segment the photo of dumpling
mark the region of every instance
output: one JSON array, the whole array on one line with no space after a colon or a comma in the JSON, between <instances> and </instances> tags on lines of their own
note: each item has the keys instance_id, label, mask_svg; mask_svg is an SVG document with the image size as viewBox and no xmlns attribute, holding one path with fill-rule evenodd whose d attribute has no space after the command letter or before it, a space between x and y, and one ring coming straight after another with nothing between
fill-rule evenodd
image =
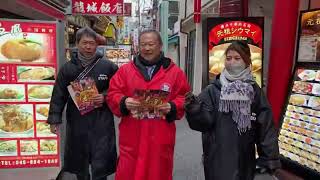
<instances>
[{"instance_id":1,"label":"photo of dumpling","mask_svg":"<svg viewBox=\"0 0 320 180\"><path fill-rule=\"evenodd\" d=\"M11 40L7 40L1 47L1 51L2 55L9 59L18 59L22 61L26 61L30 62L34 61L38 59L42 56L43 52L43 48L41 44L37 42L25 39L9 39Z\"/></svg>"}]
</instances>

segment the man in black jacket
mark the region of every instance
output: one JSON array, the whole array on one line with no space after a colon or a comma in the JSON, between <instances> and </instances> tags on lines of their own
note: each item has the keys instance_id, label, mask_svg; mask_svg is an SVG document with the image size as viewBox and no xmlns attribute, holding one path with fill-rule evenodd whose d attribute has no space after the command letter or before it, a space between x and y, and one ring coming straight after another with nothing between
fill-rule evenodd
<instances>
[{"instance_id":1,"label":"man in black jacket","mask_svg":"<svg viewBox=\"0 0 320 180\"><path fill-rule=\"evenodd\" d=\"M85 180L90 179L89 170L89 163L91 167L92 180L106 180L107 176L115 172L117 155L116 150L116 143L114 121L113 115L106 103L104 98L109 85L109 81L118 68L115 64L105 59L102 54L97 52L97 34L91 29L86 27L78 30L76 36L77 50L71 53L71 60L63 65L59 72L54 88L50 104L50 108L48 122L53 133L58 133L59 126L62 122L62 114L65 104L67 104L66 116L67 122L66 142L63 171L73 173L77 175L78 180ZM96 108L87 114L81 115L77 107L70 96L67 88L86 68L88 69L85 77L91 77L95 81L99 94L91 99L94 103Z\"/></svg>"}]
</instances>

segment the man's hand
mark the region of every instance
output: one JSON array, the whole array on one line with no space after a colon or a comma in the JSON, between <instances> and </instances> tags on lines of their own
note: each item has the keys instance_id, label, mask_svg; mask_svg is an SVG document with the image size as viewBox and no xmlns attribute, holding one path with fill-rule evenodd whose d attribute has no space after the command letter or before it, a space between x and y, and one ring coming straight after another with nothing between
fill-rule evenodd
<instances>
[{"instance_id":1,"label":"man's hand","mask_svg":"<svg viewBox=\"0 0 320 180\"><path fill-rule=\"evenodd\" d=\"M104 96L101 94L97 94L97 95L91 98L90 100L95 103L93 104L97 107L101 107L103 105L104 101Z\"/></svg>"},{"instance_id":2,"label":"man's hand","mask_svg":"<svg viewBox=\"0 0 320 180\"><path fill-rule=\"evenodd\" d=\"M159 105L157 108L157 110L165 115L167 115L171 110L171 104L169 103L164 103L166 104Z\"/></svg>"},{"instance_id":3,"label":"man's hand","mask_svg":"<svg viewBox=\"0 0 320 180\"><path fill-rule=\"evenodd\" d=\"M130 111L136 110L140 107L141 103L138 101L132 98L128 97L125 101L126 108Z\"/></svg>"},{"instance_id":4,"label":"man's hand","mask_svg":"<svg viewBox=\"0 0 320 180\"><path fill-rule=\"evenodd\" d=\"M184 105L185 107L189 105L190 104L194 103L195 101L195 96L191 91L185 94L185 101Z\"/></svg>"},{"instance_id":5,"label":"man's hand","mask_svg":"<svg viewBox=\"0 0 320 180\"><path fill-rule=\"evenodd\" d=\"M50 127L51 134L52 133L57 135L59 132L59 127L61 127L57 124L51 124Z\"/></svg>"}]
</instances>

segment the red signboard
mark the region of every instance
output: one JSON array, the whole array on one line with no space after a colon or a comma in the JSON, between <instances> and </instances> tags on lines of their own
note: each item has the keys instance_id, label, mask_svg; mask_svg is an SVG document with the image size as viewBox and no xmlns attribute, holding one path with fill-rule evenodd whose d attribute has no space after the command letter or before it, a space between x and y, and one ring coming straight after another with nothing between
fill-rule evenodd
<instances>
[{"instance_id":1,"label":"red signboard","mask_svg":"<svg viewBox=\"0 0 320 180\"><path fill-rule=\"evenodd\" d=\"M262 31L261 27L253 23L252 23L245 21L230 21L228 22L222 23L212 29L211 30L209 35L210 49L212 48L212 44L218 44L222 40L228 41L237 40L247 40L247 38L250 38L256 44L261 48L262 46Z\"/></svg>"},{"instance_id":2,"label":"red signboard","mask_svg":"<svg viewBox=\"0 0 320 180\"><path fill-rule=\"evenodd\" d=\"M263 18L258 17L238 18L237 17L231 18L224 18L221 17L217 18L208 18L207 22L208 30L208 55L209 53L208 62L208 78L209 80L213 79L223 71L224 67L225 51L232 41L245 41L249 46L251 53L252 66L251 67L252 73L258 85L262 86L262 82L263 78L262 76L263 54L263 26L264 22Z\"/></svg>"},{"instance_id":3,"label":"red signboard","mask_svg":"<svg viewBox=\"0 0 320 180\"><path fill-rule=\"evenodd\" d=\"M59 149L59 137L51 133L49 126L46 122L48 115L49 104L57 71L56 32L56 24L31 21L16 21L0 19L0 168L48 167L59 166L60 162Z\"/></svg>"},{"instance_id":4,"label":"red signboard","mask_svg":"<svg viewBox=\"0 0 320 180\"><path fill-rule=\"evenodd\" d=\"M132 14L132 3L124 3L124 7L123 12L124 10L123 15L125 16L129 16L129 18Z\"/></svg>"},{"instance_id":5,"label":"red signboard","mask_svg":"<svg viewBox=\"0 0 320 180\"><path fill-rule=\"evenodd\" d=\"M107 15L123 15L123 0L107 0L109 1L103 0L72 0L72 13L75 14L80 14Z\"/></svg>"}]
</instances>

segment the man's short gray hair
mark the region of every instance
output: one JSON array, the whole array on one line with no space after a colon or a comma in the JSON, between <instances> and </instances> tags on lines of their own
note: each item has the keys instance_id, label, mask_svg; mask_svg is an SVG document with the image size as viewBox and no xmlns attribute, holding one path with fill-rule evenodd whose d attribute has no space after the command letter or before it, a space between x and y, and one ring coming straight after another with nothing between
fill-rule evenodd
<instances>
[{"instance_id":1,"label":"man's short gray hair","mask_svg":"<svg viewBox=\"0 0 320 180\"><path fill-rule=\"evenodd\" d=\"M76 34L76 43L78 44L83 36L91 37L95 39L96 41L97 39L97 33L90 28L88 27L84 27L80 29L79 29Z\"/></svg>"},{"instance_id":2,"label":"man's short gray hair","mask_svg":"<svg viewBox=\"0 0 320 180\"><path fill-rule=\"evenodd\" d=\"M152 33L156 35L158 40L161 46L162 44L163 46L163 42L160 34L157 30L151 29L146 30L142 31L139 35L139 39L138 37L139 41L139 45L140 44L140 40L141 36L145 34Z\"/></svg>"}]
</instances>

